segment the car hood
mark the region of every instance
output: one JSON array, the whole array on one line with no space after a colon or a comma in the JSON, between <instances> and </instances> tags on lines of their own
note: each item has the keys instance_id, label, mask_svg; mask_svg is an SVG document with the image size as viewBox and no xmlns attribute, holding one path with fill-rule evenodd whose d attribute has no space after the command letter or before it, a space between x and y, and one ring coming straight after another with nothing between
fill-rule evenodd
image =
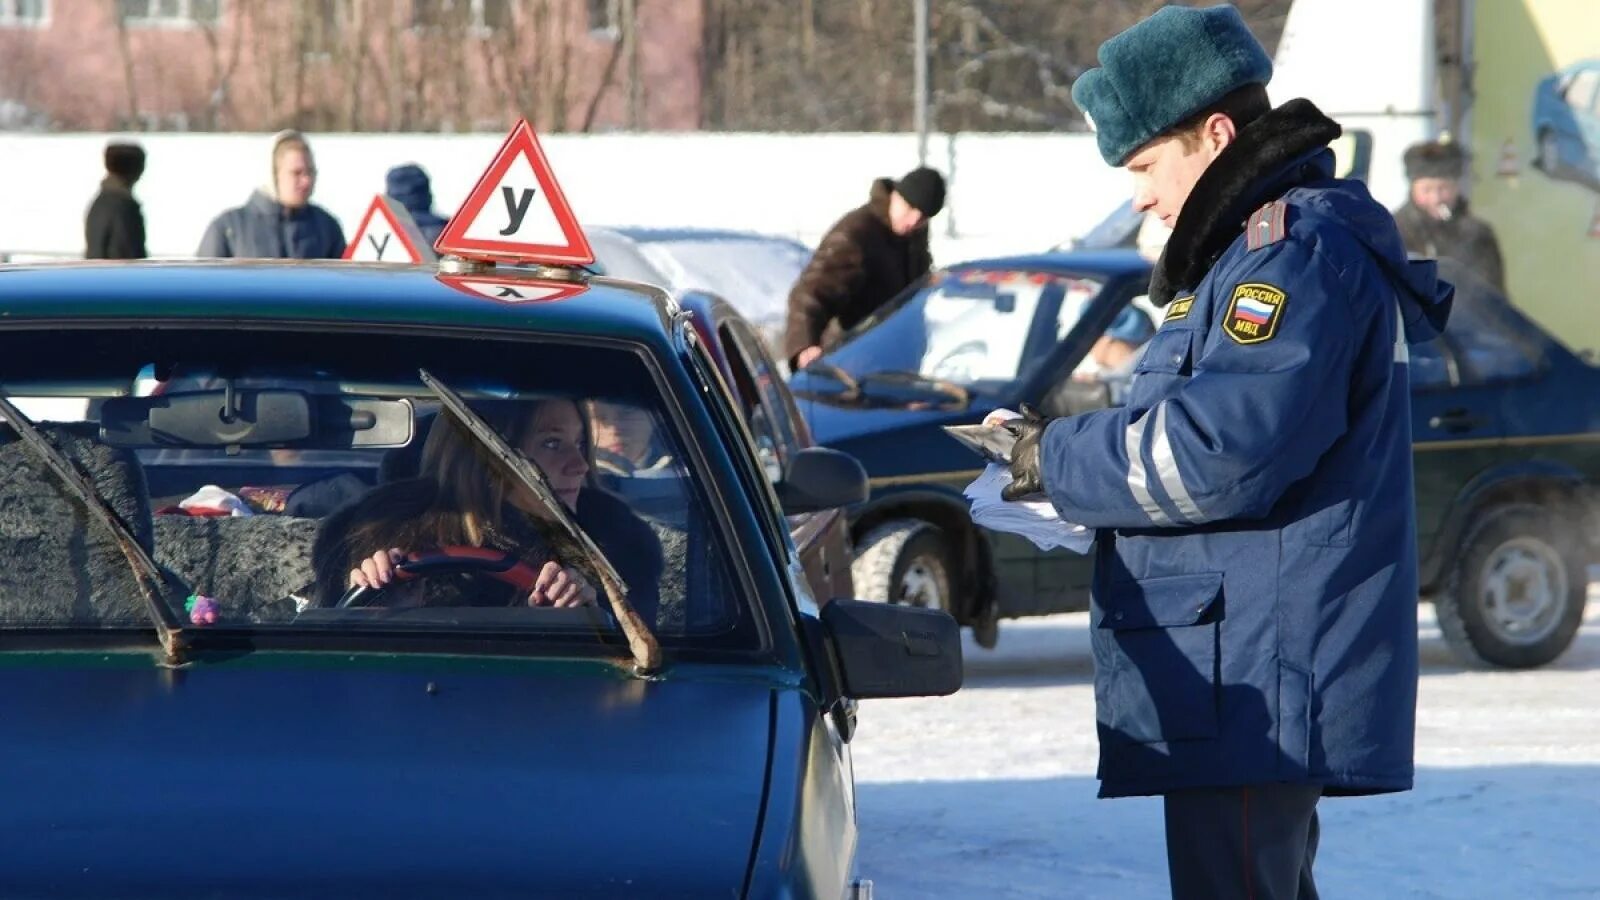
<instances>
[{"instance_id":1,"label":"car hood","mask_svg":"<svg viewBox=\"0 0 1600 900\"><path fill-rule=\"evenodd\" d=\"M836 406L817 401L800 401L815 442L856 456L874 479L916 473L974 470L983 467L982 459L942 431L941 425L976 424L992 408L985 402L974 403L972 407L959 411L888 409L859 409Z\"/></svg>"},{"instance_id":2,"label":"car hood","mask_svg":"<svg viewBox=\"0 0 1600 900\"><path fill-rule=\"evenodd\" d=\"M629 680L598 666L573 663L493 668L445 661L434 667L368 665L346 655L322 655L313 663L232 665L176 671L58 654L35 665L4 661L5 752L0 767L0 823L10 862L0 870L0 895L11 896L523 896L736 896L749 866L766 780L772 684Z\"/></svg>"}]
</instances>

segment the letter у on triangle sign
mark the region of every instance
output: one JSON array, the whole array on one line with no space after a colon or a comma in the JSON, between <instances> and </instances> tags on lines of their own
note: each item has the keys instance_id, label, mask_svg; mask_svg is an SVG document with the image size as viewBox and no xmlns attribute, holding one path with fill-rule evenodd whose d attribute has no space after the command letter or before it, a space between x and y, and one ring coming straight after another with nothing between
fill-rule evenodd
<instances>
[{"instance_id":1,"label":"letter \u0443 on triangle sign","mask_svg":"<svg viewBox=\"0 0 1600 900\"><path fill-rule=\"evenodd\" d=\"M456 215L452 218L435 243L436 252L472 259L497 260L563 265L586 265L594 261L593 253L556 180L534 132L525 119L519 121Z\"/></svg>"},{"instance_id":2,"label":"letter \u0443 on triangle sign","mask_svg":"<svg viewBox=\"0 0 1600 900\"><path fill-rule=\"evenodd\" d=\"M486 275L461 275L437 274L436 279L447 286L478 299L487 299L509 304L548 302L562 300L582 293L587 290L587 285L582 283Z\"/></svg>"},{"instance_id":3,"label":"letter \u0443 on triangle sign","mask_svg":"<svg viewBox=\"0 0 1600 900\"><path fill-rule=\"evenodd\" d=\"M433 263L437 257L432 247L427 244L413 218L403 205L383 194L375 197L347 246L343 258L347 260L405 263Z\"/></svg>"}]
</instances>

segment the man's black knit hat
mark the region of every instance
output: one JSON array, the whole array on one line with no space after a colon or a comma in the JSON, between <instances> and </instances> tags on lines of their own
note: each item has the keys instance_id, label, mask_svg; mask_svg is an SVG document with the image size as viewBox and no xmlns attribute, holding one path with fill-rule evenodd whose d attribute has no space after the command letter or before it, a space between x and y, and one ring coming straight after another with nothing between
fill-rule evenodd
<instances>
[{"instance_id":1,"label":"man's black knit hat","mask_svg":"<svg viewBox=\"0 0 1600 900\"><path fill-rule=\"evenodd\" d=\"M145 166L145 153L140 145L127 143L112 143L107 145L104 151L104 164L107 172L131 181L141 176Z\"/></svg>"},{"instance_id":2,"label":"man's black knit hat","mask_svg":"<svg viewBox=\"0 0 1600 900\"><path fill-rule=\"evenodd\" d=\"M946 190L945 180L940 173L933 169L925 167L919 167L907 173L895 185L895 191L912 206L919 210L928 218L937 215L944 205Z\"/></svg>"}]
</instances>

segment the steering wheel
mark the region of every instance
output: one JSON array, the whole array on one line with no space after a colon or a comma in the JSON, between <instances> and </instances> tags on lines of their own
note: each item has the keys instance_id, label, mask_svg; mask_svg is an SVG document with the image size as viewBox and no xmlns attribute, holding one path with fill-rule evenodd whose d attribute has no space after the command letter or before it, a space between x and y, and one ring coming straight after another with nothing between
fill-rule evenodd
<instances>
[{"instance_id":1,"label":"steering wheel","mask_svg":"<svg viewBox=\"0 0 1600 900\"><path fill-rule=\"evenodd\" d=\"M346 590L335 605L337 609L370 605L392 585L421 578L464 573L475 573L484 575L517 588L523 594L531 592L539 573L530 565L511 552L482 547L447 545L425 552L409 553L395 568L395 577L391 585L377 587L353 586Z\"/></svg>"}]
</instances>

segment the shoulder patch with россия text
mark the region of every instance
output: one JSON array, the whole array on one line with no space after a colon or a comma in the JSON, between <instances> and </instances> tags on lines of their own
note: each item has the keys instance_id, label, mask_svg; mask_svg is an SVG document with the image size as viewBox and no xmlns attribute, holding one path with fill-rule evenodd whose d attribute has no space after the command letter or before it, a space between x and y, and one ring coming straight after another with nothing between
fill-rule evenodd
<instances>
[{"instance_id":1,"label":"shoulder patch with \u0440\u043e\u0441\u0441\u0438\u044f text","mask_svg":"<svg viewBox=\"0 0 1600 900\"><path fill-rule=\"evenodd\" d=\"M1270 340L1275 334L1285 309L1287 297L1284 291L1272 285L1263 283L1244 283L1235 287L1221 326L1235 342L1242 344L1256 344Z\"/></svg>"}]
</instances>

